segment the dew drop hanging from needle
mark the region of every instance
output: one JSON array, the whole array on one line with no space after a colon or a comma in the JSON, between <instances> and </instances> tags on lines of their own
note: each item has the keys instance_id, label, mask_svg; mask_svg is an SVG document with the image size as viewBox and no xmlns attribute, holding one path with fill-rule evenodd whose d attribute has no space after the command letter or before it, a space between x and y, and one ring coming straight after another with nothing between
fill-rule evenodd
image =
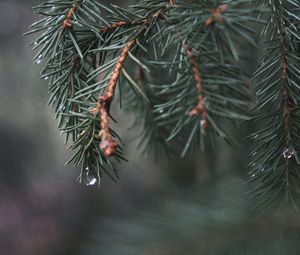
<instances>
[{"instance_id":1,"label":"dew drop hanging from needle","mask_svg":"<svg viewBox=\"0 0 300 255\"><path fill-rule=\"evenodd\" d=\"M92 174L91 175L88 167L85 170L84 178L84 182L86 186L94 186L92 185L96 184L97 180Z\"/></svg>"},{"instance_id":2,"label":"dew drop hanging from needle","mask_svg":"<svg viewBox=\"0 0 300 255\"><path fill-rule=\"evenodd\" d=\"M37 59L35 61L36 64L40 64L42 61L42 55L39 55Z\"/></svg>"},{"instance_id":3,"label":"dew drop hanging from needle","mask_svg":"<svg viewBox=\"0 0 300 255\"><path fill-rule=\"evenodd\" d=\"M207 125L207 121L205 119L201 119L203 120L200 120L200 124L202 128L205 128Z\"/></svg>"},{"instance_id":4,"label":"dew drop hanging from needle","mask_svg":"<svg viewBox=\"0 0 300 255\"><path fill-rule=\"evenodd\" d=\"M286 159L291 159L295 153L295 150L292 148L287 148L285 149L284 149L283 153L283 157Z\"/></svg>"}]
</instances>

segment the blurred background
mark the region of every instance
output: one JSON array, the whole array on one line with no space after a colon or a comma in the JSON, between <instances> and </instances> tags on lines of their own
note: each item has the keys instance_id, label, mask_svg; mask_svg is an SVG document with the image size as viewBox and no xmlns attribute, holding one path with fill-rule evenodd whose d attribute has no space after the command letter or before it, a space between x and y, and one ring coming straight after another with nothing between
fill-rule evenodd
<instances>
[{"instance_id":1,"label":"blurred background","mask_svg":"<svg viewBox=\"0 0 300 255\"><path fill-rule=\"evenodd\" d=\"M162 159L158 161L151 156L141 156L135 145L132 133L125 128L130 126L128 119L120 118L119 126L123 128L119 132L125 141L129 163L123 165L120 172L120 180L117 184L105 176L100 188L81 185L75 181L80 171L63 165L69 156L64 144L64 139L57 130L52 110L47 107L47 83L38 79L39 66L32 64L33 53L28 45L32 38L22 35L37 17L32 11L32 7L40 1L28 0L0 0L0 254L11 255L87 255L91 254L112 255L186 255L194 254L217 255L235 254L272 255L300 254L300 220L298 212L285 210L264 213L254 210L255 202L244 197L250 187L247 183L248 141L244 138L254 128L250 125L233 132L242 145L238 148L232 148L220 141L216 150L209 150L205 153L195 153L183 159ZM246 74L250 76L255 67L258 54L256 50L247 46L249 50L244 55L241 65ZM111 1L126 6L127 1ZM120 115L120 110L116 109L116 116Z\"/></svg>"}]
</instances>

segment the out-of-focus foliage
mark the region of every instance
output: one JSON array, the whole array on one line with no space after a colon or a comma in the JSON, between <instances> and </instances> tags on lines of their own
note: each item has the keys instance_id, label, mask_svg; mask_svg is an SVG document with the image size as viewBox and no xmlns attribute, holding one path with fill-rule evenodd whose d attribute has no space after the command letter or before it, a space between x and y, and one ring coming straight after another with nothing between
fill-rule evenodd
<instances>
[{"instance_id":1,"label":"out-of-focus foliage","mask_svg":"<svg viewBox=\"0 0 300 255\"><path fill-rule=\"evenodd\" d=\"M125 255L151 254L160 255L178 255L182 254L189 255L199 254L220 255L226 254L235 255L245 254L250 255L275 255L290 254L297 255L300 251L300 247L298 243L299 233L299 220L296 212L285 212L280 215L275 212L266 215L262 215L258 218L254 217L255 212L249 213L250 204L237 194L239 190L228 190L222 194L211 189L186 189L166 198L161 197L148 202L148 205L142 208L133 207L125 211L119 218L113 217L102 217L91 230L91 240L83 250L83 254L92 255L100 254L107 255L113 255L121 252Z\"/></svg>"}]
</instances>

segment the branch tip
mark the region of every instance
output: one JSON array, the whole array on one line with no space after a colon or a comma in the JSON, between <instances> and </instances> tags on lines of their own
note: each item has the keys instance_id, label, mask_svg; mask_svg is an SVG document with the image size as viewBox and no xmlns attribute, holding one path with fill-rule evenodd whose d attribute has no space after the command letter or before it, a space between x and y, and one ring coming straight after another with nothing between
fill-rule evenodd
<instances>
[{"instance_id":1,"label":"branch tip","mask_svg":"<svg viewBox=\"0 0 300 255\"><path fill-rule=\"evenodd\" d=\"M100 135L101 139L100 148L106 157L110 157L116 153L118 145L116 141L112 137L109 127L109 112L110 104L113 99L117 82L121 72L124 63L129 52L133 47L136 43L136 39L133 39L126 44L121 53L118 60L113 72L111 79L110 79L106 90L104 94L99 96L98 101L96 107L91 109L90 112L95 116L99 114L100 115L101 127Z\"/></svg>"},{"instance_id":2,"label":"branch tip","mask_svg":"<svg viewBox=\"0 0 300 255\"><path fill-rule=\"evenodd\" d=\"M183 46L186 51L187 55L190 60L192 66L192 70L196 84L198 92L198 102L196 106L190 111L189 115L193 117L200 113L201 118L200 123L201 127L205 128L205 130L208 126L206 115L207 114L204 96L202 78L199 69L197 60L195 56L192 52L191 48L184 44L183 45Z\"/></svg>"}]
</instances>

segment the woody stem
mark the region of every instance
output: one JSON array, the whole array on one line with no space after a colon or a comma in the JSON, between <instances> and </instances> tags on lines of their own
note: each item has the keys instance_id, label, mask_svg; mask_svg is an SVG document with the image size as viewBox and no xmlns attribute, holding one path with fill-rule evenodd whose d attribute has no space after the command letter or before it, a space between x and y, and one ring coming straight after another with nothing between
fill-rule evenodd
<instances>
[{"instance_id":1,"label":"woody stem","mask_svg":"<svg viewBox=\"0 0 300 255\"><path fill-rule=\"evenodd\" d=\"M121 53L118 60L113 72L111 79L110 79L106 90L104 94L99 96L97 106L91 112L95 115L99 113L101 122L101 129L100 133L102 141L101 142L100 147L103 152L107 157L112 155L116 152L117 148L117 143L113 138L110 132L109 127L109 112L110 104L113 98L118 80L124 63L129 52L134 46L136 43L136 39L133 39L126 44Z\"/></svg>"}]
</instances>

